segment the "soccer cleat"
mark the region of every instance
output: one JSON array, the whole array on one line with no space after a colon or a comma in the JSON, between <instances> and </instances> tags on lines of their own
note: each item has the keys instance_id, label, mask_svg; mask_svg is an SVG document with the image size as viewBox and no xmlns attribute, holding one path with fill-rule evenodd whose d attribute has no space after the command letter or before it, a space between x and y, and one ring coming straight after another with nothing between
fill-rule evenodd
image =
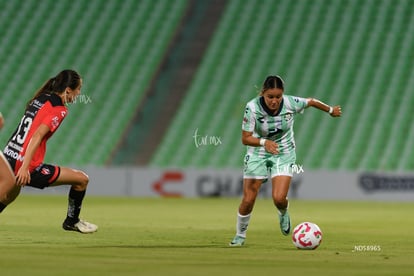
<instances>
[{"instance_id":1,"label":"soccer cleat","mask_svg":"<svg viewBox=\"0 0 414 276\"><path fill-rule=\"evenodd\" d=\"M233 239L229 244L229 246L233 246L234 247L239 246L243 246L245 241L245 238L240 236L236 235Z\"/></svg>"},{"instance_id":2,"label":"soccer cleat","mask_svg":"<svg viewBox=\"0 0 414 276\"><path fill-rule=\"evenodd\" d=\"M82 233L92 233L97 231L98 227L98 226L88 222L82 220L78 220L80 221L78 222L73 225L68 224L65 222L63 222L62 226L64 230L71 231L76 231Z\"/></svg>"},{"instance_id":3,"label":"soccer cleat","mask_svg":"<svg viewBox=\"0 0 414 276\"><path fill-rule=\"evenodd\" d=\"M279 214L280 227L282 234L286 236L287 235L290 233L291 228L291 224L289 215L287 211L283 215Z\"/></svg>"}]
</instances>

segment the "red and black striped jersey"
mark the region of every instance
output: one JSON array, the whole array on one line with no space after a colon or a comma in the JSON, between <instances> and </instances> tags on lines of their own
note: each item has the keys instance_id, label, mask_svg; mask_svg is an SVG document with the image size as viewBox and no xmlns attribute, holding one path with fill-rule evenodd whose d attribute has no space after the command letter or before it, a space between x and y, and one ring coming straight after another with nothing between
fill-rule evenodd
<instances>
[{"instance_id":1,"label":"red and black striped jersey","mask_svg":"<svg viewBox=\"0 0 414 276\"><path fill-rule=\"evenodd\" d=\"M4 150L4 154L12 167L16 174L23 162L28 145L33 135L39 126L42 124L46 125L49 129L49 133L44 137L36 151L30 163L29 170L31 172L43 163L46 152L46 142L58 128L68 112L66 107L59 96L55 94L43 94L33 100L25 111L25 113L16 129L9 140Z\"/></svg>"}]
</instances>

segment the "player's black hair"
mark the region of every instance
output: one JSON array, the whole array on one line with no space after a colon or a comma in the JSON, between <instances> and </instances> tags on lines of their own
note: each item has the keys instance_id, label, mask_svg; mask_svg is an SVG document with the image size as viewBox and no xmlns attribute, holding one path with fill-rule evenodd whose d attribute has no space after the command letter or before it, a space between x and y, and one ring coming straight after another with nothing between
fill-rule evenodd
<instances>
[{"instance_id":1,"label":"player's black hair","mask_svg":"<svg viewBox=\"0 0 414 276\"><path fill-rule=\"evenodd\" d=\"M57 74L56 76L51 78L43 84L43 85L35 94L32 99L28 102L27 107L29 106L31 102L39 96L43 94L49 94L53 93L60 94L64 92L67 87L72 89L76 89L80 84L81 76L75 70L66 69Z\"/></svg>"},{"instance_id":2,"label":"player's black hair","mask_svg":"<svg viewBox=\"0 0 414 276\"><path fill-rule=\"evenodd\" d=\"M284 83L283 79L279 76L268 76L265 80L263 84L262 91L261 91L262 93L267 90L270 89L278 88L284 90Z\"/></svg>"}]
</instances>

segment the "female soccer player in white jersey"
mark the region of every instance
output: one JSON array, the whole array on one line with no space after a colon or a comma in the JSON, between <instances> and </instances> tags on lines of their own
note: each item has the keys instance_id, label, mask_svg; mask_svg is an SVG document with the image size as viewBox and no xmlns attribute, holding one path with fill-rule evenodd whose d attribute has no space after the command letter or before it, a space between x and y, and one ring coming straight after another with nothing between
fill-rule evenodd
<instances>
[{"instance_id":1,"label":"female soccer player in white jersey","mask_svg":"<svg viewBox=\"0 0 414 276\"><path fill-rule=\"evenodd\" d=\"M288 201L287 196L292 176L292 171L295 166L296 158L293 128L293 116L297 113L302 113L304 109L311 106L326 112L333 117L341 116L341 106L332 107L316 99L310 98L302 98L288 95L284 95L284 81L278 76L268 76L264 82L260 95L247 103L242 125L242 143L247 146L247 152L244 160L243 191L243 197L238 210L236 229L236 234L229 246L241 246L245 243L247 229L258 192L262 184L270 174L272 186L272 195L274 204L278 210L280 226L282 234L288 235L291 229L290 218L288 212Z\"/></svg>"}]
</instances>

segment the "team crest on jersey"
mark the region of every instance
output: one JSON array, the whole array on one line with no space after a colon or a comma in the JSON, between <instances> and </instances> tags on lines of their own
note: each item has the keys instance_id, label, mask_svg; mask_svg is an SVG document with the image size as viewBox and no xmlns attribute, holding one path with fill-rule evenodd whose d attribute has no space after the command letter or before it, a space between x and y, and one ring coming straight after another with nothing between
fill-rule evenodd
<instances>
[{"instance_id":1,"label":"team crest on jersey","mask_svg":"<svg viewBox=\"0 0 414 276\"><path fill-rule=\"evenodd\" d=\"M287 113L289 114L285 114L284 118L286 118L284 119L288 121L291 120L293 116L292 115L291 113Z\"/></svg>"},{"instance_id":2,"label":"team crest on jersey","mask_svg":"<svg viewBox=\"0 0 414 276\"><path fill-rule=\"evenodd\" d=\"M47 168L42 168L41 171L42 174L45 175L49 175L50 174L50 170Z\"/></svg>"},{"instance_id":3,"label":"team crest on jersey","mask_svg":"<svg viewBox=\"0 0 414 276\"><path fill-rule=\"evenodd\" d=\"M53 127L57 127L59 124L59 118L56 116L52 118L52 125Z\"/></svg>"}]
</instances>

